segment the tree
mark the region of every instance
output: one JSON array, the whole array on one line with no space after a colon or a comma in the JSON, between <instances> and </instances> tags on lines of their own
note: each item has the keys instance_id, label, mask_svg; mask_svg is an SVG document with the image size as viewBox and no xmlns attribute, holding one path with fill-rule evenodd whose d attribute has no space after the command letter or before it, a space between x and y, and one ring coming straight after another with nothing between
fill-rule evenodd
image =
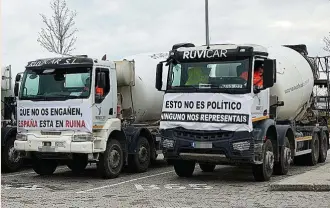
<instances>
[{"instance_id":1,"label":"tree","mask_svg":"<svg viewBox=\"0 0 330 208\"><path fill-rule=\"evenodd\" d=\"M323 49L328 52L330 52L330 36L326 37L325 36L323 40L325 44L325 47Z\"/></svg>"},{"instance_id":2,"label":"tree","mask_svg":"<svg viewBox=\"0 0 330 208\"><path fill-rule=\"evenodd\" d=\"M46 49L50 52L52 52L63 55L67 55L74 50L75 50L74 45L76 42L77 38L75 34L78 30L75 28L73 28L75 24L74 19L77 14L75 11L70 11L67 7L66 0L54 0L50 4L51 8L53 11L53 16L47 19L47 18L44 14L40 14L44 23L45 23L45 28L42 28L37 40L40 44L40 45Z\"/></svg>"}]
</instances>

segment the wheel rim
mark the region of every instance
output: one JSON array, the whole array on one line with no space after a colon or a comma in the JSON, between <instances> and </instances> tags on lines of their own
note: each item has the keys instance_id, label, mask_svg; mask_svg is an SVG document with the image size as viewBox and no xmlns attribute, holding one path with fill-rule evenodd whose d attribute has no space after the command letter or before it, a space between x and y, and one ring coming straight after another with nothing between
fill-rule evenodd
<instances>
[{"instance_id":1,"label":"wheel rim","mask_svg":"<svg viewBox=\"0 0 330 208\"><path fill-rule=\"evenodd\" d=\"M120 158L121 160L120 156L121 157L119 152L117 148L118 147L114 147L110 152L110 155L108 160L110 167L115 169L116 168L120 165Z\"/></svg>"},{"instance_id":2,"label":"wheel rim","mask_svg":"<svg viewBox=\"0 0 330 208\"><path fill-rule=\"evenodd\" d=\"M273 168L274 164L274 155L272 151L267 151L266 154L266 168L269 173Z\"/></svg>"},{"instance_id":3,"label":"wheel rim","mask_svg":"<svg viewBox=\"0 0 330 208\"><path fill-rule=\"evenodd\" d=\"M284 152L284 163L285 167L289 166L290 162L291 164L291 158L292 160L291 156L292 158L291 153L291 149L287 147L285 147Z\"/></svg>"},{"instance_id":4,"label":"wheel rim","mask_svg":"<svg viewBox=\"0 0 330 208\"><path fill-rule=\"evenodd\" d=\"M139 159L140 162L142 163L146 161L147 161L148 156L148 152L146 147L142 145L139 149L138 155Z\"/></svg>"},{"instance_id":5,"label":"wheel rim","mask_svg":"<svg viewBox=\"0 0 330 208\"><path fill-rule=\"evenodd\" d=\"M20 155L18 151L13 147L15 146L11 146L8 151L8 157L10 161L10 162L15 163L17 163L20 159Z\"/></svg>"}]
</instances>

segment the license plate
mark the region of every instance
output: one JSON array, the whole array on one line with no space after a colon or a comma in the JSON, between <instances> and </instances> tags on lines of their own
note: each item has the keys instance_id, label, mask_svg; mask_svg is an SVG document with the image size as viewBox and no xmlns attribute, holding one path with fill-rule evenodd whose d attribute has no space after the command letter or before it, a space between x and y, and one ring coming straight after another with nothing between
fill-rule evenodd
<instances>
[{"instance_id":1,"label":"license plate","mask_svg":"<svg viewBox=\"0 0 330 208\"><path fill-rule=\"evenodd\" d=\"M195 142L191 145L195 148L205 149L212 148L212 142Z\"/></svg>"},{"instance_id":2,"label":"license plate","mask_svg":"<svg viewBox=\"0 0 330 208\"><path fill-rule=\"evenodd\" d=\"M55 152L55 147L47 146L43 146L38 148L40 152Z\"/></svg>"}]
</instances>

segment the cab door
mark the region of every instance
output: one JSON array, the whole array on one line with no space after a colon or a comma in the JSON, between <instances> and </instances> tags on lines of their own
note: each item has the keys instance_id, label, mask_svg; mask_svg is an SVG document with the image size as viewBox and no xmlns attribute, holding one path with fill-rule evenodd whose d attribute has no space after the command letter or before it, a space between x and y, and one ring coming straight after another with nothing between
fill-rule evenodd
<instances>
[{"instance_id":1,"label":"cab door","mask_svg":"<svg viewBox=\"0 0 330 208\"><path fill-rule=\"evenodd\" d=\"M93 129L102 129L106 121L114 115L113 96L113 91L110 86L111 80L111 72L110 68L104 67L96 67L95 72L96 70L95 77L95 83L93 92L94 96L94 104L92 109L93 111ZM104 73L105 75L105 85L102 89L98 87L97 78L99 73Z\"/></svg>"},{"instance_id":2,"label":"cab door","mask_svg":"<svg viewBox=\"0 0 330 208\"><path fill-rule=\"evenodd\" d=\"M258 86L257 86L253 84L254 76L254 69L252 72L252 82L253 86L252 90L253 98L253 103L251 111L252 115L252 120L255 121L266 119L269 114L269 89L258 90ZM263 69L264 60L263 58L259 58L254 61L254 65L252 66L260 65L260 63Z\"/></svg>"}]
</instances>

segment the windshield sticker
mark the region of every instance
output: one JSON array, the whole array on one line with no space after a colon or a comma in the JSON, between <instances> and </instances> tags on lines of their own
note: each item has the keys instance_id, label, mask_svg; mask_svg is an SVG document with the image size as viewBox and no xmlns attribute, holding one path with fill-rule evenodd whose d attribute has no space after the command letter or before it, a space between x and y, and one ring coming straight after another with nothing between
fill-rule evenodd
<instances>
[{"instance_id":1,"label":"windshield sticker","mask_svg":"<svg viewBox=\"0 0 330 208\"><path fill-rule=\"evenodd\" d=\"M72 92L71 91L70 96L79 96L83 93L81 92Z\"/></svg>"},{"instance_id":2,"label":"windshield sticker","mask_svg":"<svg viewBox=\"0 0 330 208\"><path fill-rule=\"evenodd\" d=\"M243 85L241 84L223 84L218 87L223 88L234 88L238 89L243 88Z\"/></svg>"}]
</instances>

